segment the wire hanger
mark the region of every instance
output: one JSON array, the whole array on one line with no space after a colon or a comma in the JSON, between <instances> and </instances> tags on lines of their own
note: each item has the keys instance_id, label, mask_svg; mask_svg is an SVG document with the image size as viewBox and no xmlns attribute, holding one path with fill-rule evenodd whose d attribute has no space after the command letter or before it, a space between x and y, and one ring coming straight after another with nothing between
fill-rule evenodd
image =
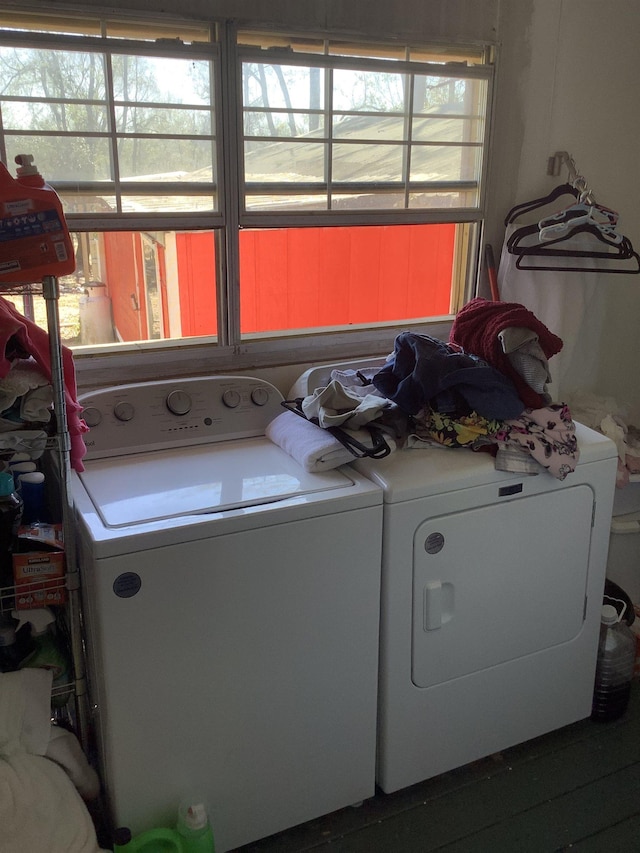
<instances>
[{"instance_id":1,"label":"wire hanger","mask_svg":"<svg viewBox=\"0 0 640 853\"><path fill-rule=\"evenodd\" d=\"M512 222L516 215L531 211L558 198L567 193L566 186L571 187L576 202L563 210L543 218L537 223L523 226L512 233L507 240L507 250L518 257L516 263L518 269L534 270L634 274L640 273L640 256L635 252L629 239L616 230L618 215L616 211L598 204L582 175L578 172L573 159L567 152L557 152L554 158L550 158L550 167L555 169L558 162L565 164L568 168L571 183L561 185L547 196L518 206L510 211L505 222ZM582 234L588 235L575 244L575 237ZM579 259L581 263L571 264L570 259ZM526 260L535 257L535 262ZM595 261L607 261L599 264Z\"/></svg>"}]
</instances>

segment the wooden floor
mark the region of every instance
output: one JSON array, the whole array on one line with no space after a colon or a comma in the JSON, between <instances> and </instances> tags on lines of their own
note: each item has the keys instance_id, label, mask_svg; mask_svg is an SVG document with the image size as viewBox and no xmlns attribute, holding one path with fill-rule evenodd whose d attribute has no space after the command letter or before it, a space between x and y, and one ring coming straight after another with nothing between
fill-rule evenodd
<instances>
[{"instance_id":1,"label":"wooden floor","mask_svg":"<svg viewBox=\"0 0 640 853\"><path fill-rule=\"evenodd\" d=\"M580 853L637 853L640 849L640 683L635 681L630 706L623 719L609 723L595 723L585 720L483 760L388 796L381 792L357 808L350 807L238 849L238 853L296 853L301 850L325 853L542 853L571 850Z\"/></svg>"}]
</instances>

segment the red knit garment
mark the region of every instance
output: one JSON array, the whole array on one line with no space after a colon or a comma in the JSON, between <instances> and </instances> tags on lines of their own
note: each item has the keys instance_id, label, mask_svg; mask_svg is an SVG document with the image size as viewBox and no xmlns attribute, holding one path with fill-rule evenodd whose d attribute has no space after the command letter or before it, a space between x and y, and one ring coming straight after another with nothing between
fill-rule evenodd
<instances>
[{"instance_id":1,"label":"red knit garment","mask_svg":"<svg viewBox=\"0 0 640 853\"><path fill-rule=\"evenodd\" d=\"M495 368L507 375L514 383L523 402L527 408L534 409L543 407L549 403L524 381L520 374L513 368L507 354L503 353L501 341L498 336L501 331L511 327L528 328L537 334L541 348L548 360L563 348L563 341L549 330L534 314L521 304L492 301L477 296L464 306L455 317L449 337L449 343L458 346L468 353L478 356Z\"/></svg>"}]
</instances>

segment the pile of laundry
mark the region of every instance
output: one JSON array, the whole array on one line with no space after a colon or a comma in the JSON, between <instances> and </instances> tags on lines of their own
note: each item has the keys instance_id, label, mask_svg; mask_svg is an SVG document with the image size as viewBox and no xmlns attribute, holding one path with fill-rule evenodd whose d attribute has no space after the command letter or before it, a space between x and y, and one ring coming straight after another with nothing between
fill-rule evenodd
<instances>
[{"instance_id":1,"label":"pile of laundry","mask_svg":"<svg viewBox=\"0 0 640 853\"><path fill-rule=\"evenodd\" d=\"M306 422L295 423L290 412L279 416L268 426L267 435L310 470L321 470L354 460L352 455L339 442L333 445L333 454L323 454L323 445L335 441L335 430L358 430L361 438L372 426L384 433L390 450L437 446L461 447L492 452L497 469L532 474L544 470L561 481L574 470L580 457L571 413L566 403L553 402L547 386L551 381L548 360L562 349L563 342L522 305L474 298L455 316L448 342L406 330L395 338L394 349L382 367L351 371L332 371L330 383L297 402ZM321 438L317 426L334 432Z\"/></svg>"},{"instance_id":2,"label":"pile of laundry","mask_svg":"<svg viewBox=\"0 0 640 853\"><path fill-rule=\"evenodd\" d=\"M0 297L0 459L7 459L18 453L25 453L34 460L41 456L46 446L52 413L53 394L49 336L47 332L20 314L10 301ZM71 350L62 346L62 363L65 387L65 406L71 446L71 464L78 472L83 470L82 459L87 452L82 435L89 429L80 417L81 408L76 399L75 372Z\"/></svg>"},{"instance_id":3,"label":"pile of laundry","mask_svg":"<svg viewBox=\"0 0 640 853\"><path fill-rule=\"evenodd\" d=\"M615 443L618 455L616 483L618 488L625 488L635 475L635 482L640 471L640 428L630 423L627 410L613 397L598 396L590 392L576 392L570 396L568 401L575 418L587 426L607 436Z\"/></svg>"}]
</instances>

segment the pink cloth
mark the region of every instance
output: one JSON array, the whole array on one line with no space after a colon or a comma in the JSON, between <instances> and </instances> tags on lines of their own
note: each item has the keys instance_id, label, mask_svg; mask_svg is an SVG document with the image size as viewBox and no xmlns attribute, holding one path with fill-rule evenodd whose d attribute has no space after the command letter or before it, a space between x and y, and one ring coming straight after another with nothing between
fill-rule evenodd
<instances>
[{"instance_id":1,"label":"pink cloth","mask_svg":"<svg viewBox=\"0 0 640 853\"><path fill-rule=\"evenodd\" d=\"M449 343L459 346L466 352L480 357L490 365L508 376L513 382L521 399L527 408L536 409L546 407L546 400L525 382L502 349L499 333L507 328L516 327L531 329L538 336L539 342L546 358L550 358L562 349L563 341L555 335L528 309L517 303L493 302L477 296L464 306L455 317L449 337Z\"/></svg>"},{"instance_id":2,"label":"pink cloth","mask_svg":"<svg viewBox=\"0 0 640 853\"><path fill-rule=\"evenodd\" d=\"M31 321L21 315L10 302L0 297L0 378L4 378L8 373L14 359L33 357L47 380L51 382L52 376L48 333ZM65 404L70 441L70 461L73 468L80 472L84 470L82 460L86 453L86 449L83 436L89 429L80 416L82 408L76 399L77 392L72 351L63 345L62 350L62 364L65 387Z\"/></svg>"},{"instance_id":3,"label":"pink cloth","mask_svg":"<svg viewBox=\"0 0 640 853\"><path fill-rule=\"evenodd\" d=\"M534 459L553 476L560 480L564 480L568 474L574 471L579 461L579 449L573 421L569 407L563 403L557 403L535 410L527 409L520 418L504 421L492 438L506 447L517 448Z\"/></svg>"}]
</instances>

